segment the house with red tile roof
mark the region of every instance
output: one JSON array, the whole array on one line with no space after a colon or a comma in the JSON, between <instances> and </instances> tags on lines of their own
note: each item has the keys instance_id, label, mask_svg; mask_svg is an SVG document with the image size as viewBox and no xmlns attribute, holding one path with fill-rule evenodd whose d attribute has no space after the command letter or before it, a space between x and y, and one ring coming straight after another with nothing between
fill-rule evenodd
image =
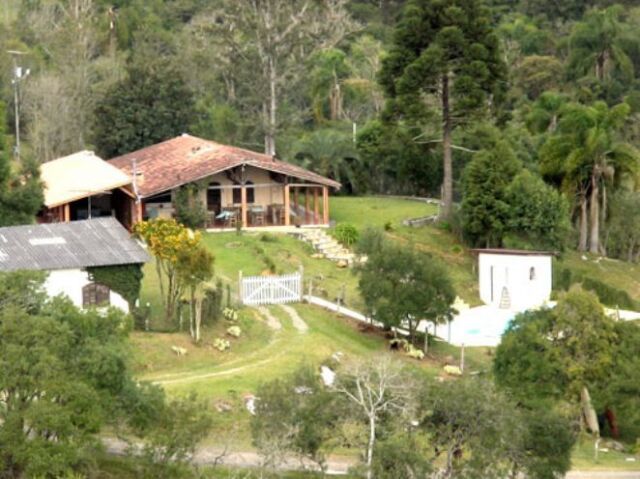
<instances>
[{"instance_id":1,"label":"house with red tile roof","mask_svg":"<svg viewBox=\"0 0 640 479\"><path fill-rule=\"evenodd\" d=\"M187 185L196 185L197 194L207 210L207 227L325 225L329 223L329 192L340 188L340 183L293 164L279 160L272 156L199 138L188 134L182 135L112 159L107 162L121 170L132 178L133 188L138 199L137 219L173 216L175 195L178 189Z\"/></svg>"}]
</instances>

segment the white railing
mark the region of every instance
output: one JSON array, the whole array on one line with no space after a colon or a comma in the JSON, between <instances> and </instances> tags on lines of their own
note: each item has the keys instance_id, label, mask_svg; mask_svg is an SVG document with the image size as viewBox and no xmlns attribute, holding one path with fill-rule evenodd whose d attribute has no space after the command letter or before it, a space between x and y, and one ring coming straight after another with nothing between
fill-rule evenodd
<instances>
[{"instance_id":1,"label":"white railing","mask_svg":"<svg viewBox=\"0 0 640 479\"><path fill-rule=\"evenodd\" d=\"M302 275L300 271L292 274L275 276L262 276L240 277L240 297L243 304L248 305L259 305L280 304L294 302L300 302L302 299Z\"/></svg>"}]
</instances>

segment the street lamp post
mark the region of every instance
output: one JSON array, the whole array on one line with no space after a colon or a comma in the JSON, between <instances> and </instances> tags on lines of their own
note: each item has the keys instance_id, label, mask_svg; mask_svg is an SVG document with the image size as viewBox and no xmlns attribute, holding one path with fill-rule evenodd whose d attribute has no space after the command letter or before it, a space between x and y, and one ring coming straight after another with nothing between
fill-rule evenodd
<instances>
[{"instance_id":1,"label":"street lamp post","mask_svg":"<svg viewBox=\"0 0 640 479\"><path fill-rule=\"evenodd\" d=\"M24 69L18 65L18 56L27 54L23 52L12 50L7 51L13 56L13 74L12 83L14 87L15 128L15 134L16 140L14 153L18 159L20 156L20 114L19 101L20 97L19 86L20 82L26 78L30 74L30 69Z\"/></svg>"}]
</instances>

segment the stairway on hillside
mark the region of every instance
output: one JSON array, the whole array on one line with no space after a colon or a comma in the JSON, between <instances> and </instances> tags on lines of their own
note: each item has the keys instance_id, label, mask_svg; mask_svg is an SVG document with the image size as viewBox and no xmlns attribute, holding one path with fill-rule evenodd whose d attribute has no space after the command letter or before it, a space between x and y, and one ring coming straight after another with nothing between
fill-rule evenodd
<instances>
[{"instance_id":1,"label":"stairway on hillside","mask_svg":"<svg viewBox=\"0 0 640 479\"><path fill-rule=\"evenodd\" d=\"M357 255L346 248L329 235L323 229L311 228L306 228L294 233L298 238L312 245L317 252L325 258L338 263L342 263L344 266L351 265L357 261Z\"/></svg>"}]
</instances>

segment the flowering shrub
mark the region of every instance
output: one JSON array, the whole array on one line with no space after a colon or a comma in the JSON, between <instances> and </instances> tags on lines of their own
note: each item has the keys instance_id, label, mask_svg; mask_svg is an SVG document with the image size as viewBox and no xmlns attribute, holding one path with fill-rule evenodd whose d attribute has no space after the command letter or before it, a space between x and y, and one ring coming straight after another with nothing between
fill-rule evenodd
<instances>
[{"instance_id":1,"label":"flowering shrub","mask_svg":"<svg viewBox=\"0 0 640 479\"><path fill-rule=\"evenodd\" d=\"M241 333L241 330L239 326L231 326L226 330L229 335L234 337L236 338L240 337Z\"/></svg>"},{"instance_id":2,"label":"flowering shrub","mask_svg":"<svg viewBox=\"0 0 640 479\"><path fill-rule=\"evenodd\" d=\"M213 346L220 351L223 352L227 350L231 347L231 343L226 339L220 338L216 338L213 343Z\"/></svg>"},{"instance_id":3,"label":"flowering shrub","mask_svg":"<svg viewBox=\"0 0 640 479\"><path fill-rule=\"evenodd\" d=\"M234 322L238 320L238 315L237 311L232 308L226 307L223 311L223 315L225 319L231 322Z\"/></svg>"}]
</instances>

